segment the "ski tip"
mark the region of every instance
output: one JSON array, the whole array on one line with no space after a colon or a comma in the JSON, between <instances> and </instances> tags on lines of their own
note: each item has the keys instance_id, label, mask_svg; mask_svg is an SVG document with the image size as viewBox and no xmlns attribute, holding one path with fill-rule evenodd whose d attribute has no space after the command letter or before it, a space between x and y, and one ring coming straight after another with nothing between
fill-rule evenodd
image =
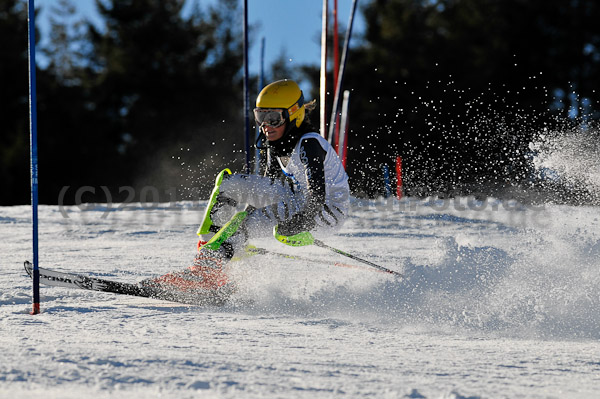
<instances>
[{"instance_id":1,"label":"ski tip","mask_svg":"<svg viewBox=\"0 0 600 399\"><path fill-rule=\"evenodd\" d=\"M24 268L27 273L31 278L32 275L32 271L33 267L31 263L29 261L25 261L24 264Z\"/></svg>"}]
</instances>

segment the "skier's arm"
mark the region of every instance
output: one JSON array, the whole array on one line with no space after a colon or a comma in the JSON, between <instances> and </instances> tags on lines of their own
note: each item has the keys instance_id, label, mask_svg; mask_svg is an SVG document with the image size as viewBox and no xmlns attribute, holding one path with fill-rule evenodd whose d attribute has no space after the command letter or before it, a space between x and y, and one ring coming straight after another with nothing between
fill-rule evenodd
<instances>
[{"instance_id":1,"label":"skier's arm","mask_svg":"<svg viewBox=\"0 0 600 399\"><path fill-rule=\"evenodd\" d=\"M291 218L280 223L278 228L279 234L286 235L293 235L303 231L311 230L315 225L315 217L322 209L325 203L326 192L324 162L325 162L326 152L322 147L318 139L312 138L302 140L300 147L300 158L306 169L307 185L305 206L298 213L294 214Z\"/></svg>"}]
</instances>

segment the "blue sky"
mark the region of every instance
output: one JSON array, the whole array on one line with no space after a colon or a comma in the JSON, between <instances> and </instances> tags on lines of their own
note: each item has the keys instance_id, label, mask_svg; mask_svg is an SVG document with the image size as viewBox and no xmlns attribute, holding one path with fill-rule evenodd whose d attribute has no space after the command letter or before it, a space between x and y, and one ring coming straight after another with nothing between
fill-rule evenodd
<instances>
[{"instance_id":1,"label":"blue sky","mask_svg":"<svg viewBox=\"0 0 600 399\"><path fill-rule=\"evenodd\" d=\"M251 44L249 55L249 69L251 74L258 74L260 70L260 39L265 36L265 70L268 71L270 64L284 54L292 67L305 64L320 65L320 43L322 0L248 0L248 19L250 24L256 27L255 42ZM97 23L101 22L96 12L94 0L77 0L73 2L80 14ZM35 0L36 7L42 10L36 21L44 33L47 28L48 8L54 4L58 4L58 0ZM352 0L338 0L338 23L343 26L347 25L352 5ZM359 1L354 22L353 37L354 44L364 28L364 23L360 9L361 2ZM186 9L194 3L198 3L203 7L217 0L187 0ZM331 10L334 0L329 0ZM339 38L343 43L344 37Z\"/></svg>"}]
</instances>

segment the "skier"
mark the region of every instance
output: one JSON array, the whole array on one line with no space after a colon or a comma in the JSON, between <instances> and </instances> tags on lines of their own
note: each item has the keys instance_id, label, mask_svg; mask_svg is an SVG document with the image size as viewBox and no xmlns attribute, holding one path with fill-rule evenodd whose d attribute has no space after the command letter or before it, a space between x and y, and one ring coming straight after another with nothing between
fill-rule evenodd
<instances>
[{"instance_id":1,"label":"skier","mask_svg":"<svg viewBox=\"0 0 600 399\"><path fill-rule=\"evenodd\" d=\"M310 123L308 114L315 106L315 100L305 105L303 94L297 83L291 80L280 80L267 85L258 95L254 112L255 122L260 126L262 149L266 149L266 168L264 176L244 174L232 174L228 168L219 173L198 233L201 237L193 266L188 269L200 276L201 281L216 280L215 288L227 284L226 272L223 268L236 252L243 248L249 239L269 237L273 234L281 242L296 246L309 244L313 234L324 234L338 231L348 215L349 203L348 177L335 151ZM243 211L234 213L239 205L246 207Z\"/></svg>"}]
</instances>

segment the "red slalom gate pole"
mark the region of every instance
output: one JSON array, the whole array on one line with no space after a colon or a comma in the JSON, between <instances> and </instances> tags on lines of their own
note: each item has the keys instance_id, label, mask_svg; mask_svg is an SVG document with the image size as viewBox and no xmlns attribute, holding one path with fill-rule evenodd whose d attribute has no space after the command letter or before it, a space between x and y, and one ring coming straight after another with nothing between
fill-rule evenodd
<instances>
[{"instance_id":1,"label":"red slalom gate pole","mask_svg":"<svg viewBox=\"0 0 600 399\"><path fill-rule=\"evenodd\" d=\"M401 199L403 196L403 190L402 169L402 157L397 155L396 160L396 176L397 180L396 195L397 199Z\"/></svg>"}]
</instances>

